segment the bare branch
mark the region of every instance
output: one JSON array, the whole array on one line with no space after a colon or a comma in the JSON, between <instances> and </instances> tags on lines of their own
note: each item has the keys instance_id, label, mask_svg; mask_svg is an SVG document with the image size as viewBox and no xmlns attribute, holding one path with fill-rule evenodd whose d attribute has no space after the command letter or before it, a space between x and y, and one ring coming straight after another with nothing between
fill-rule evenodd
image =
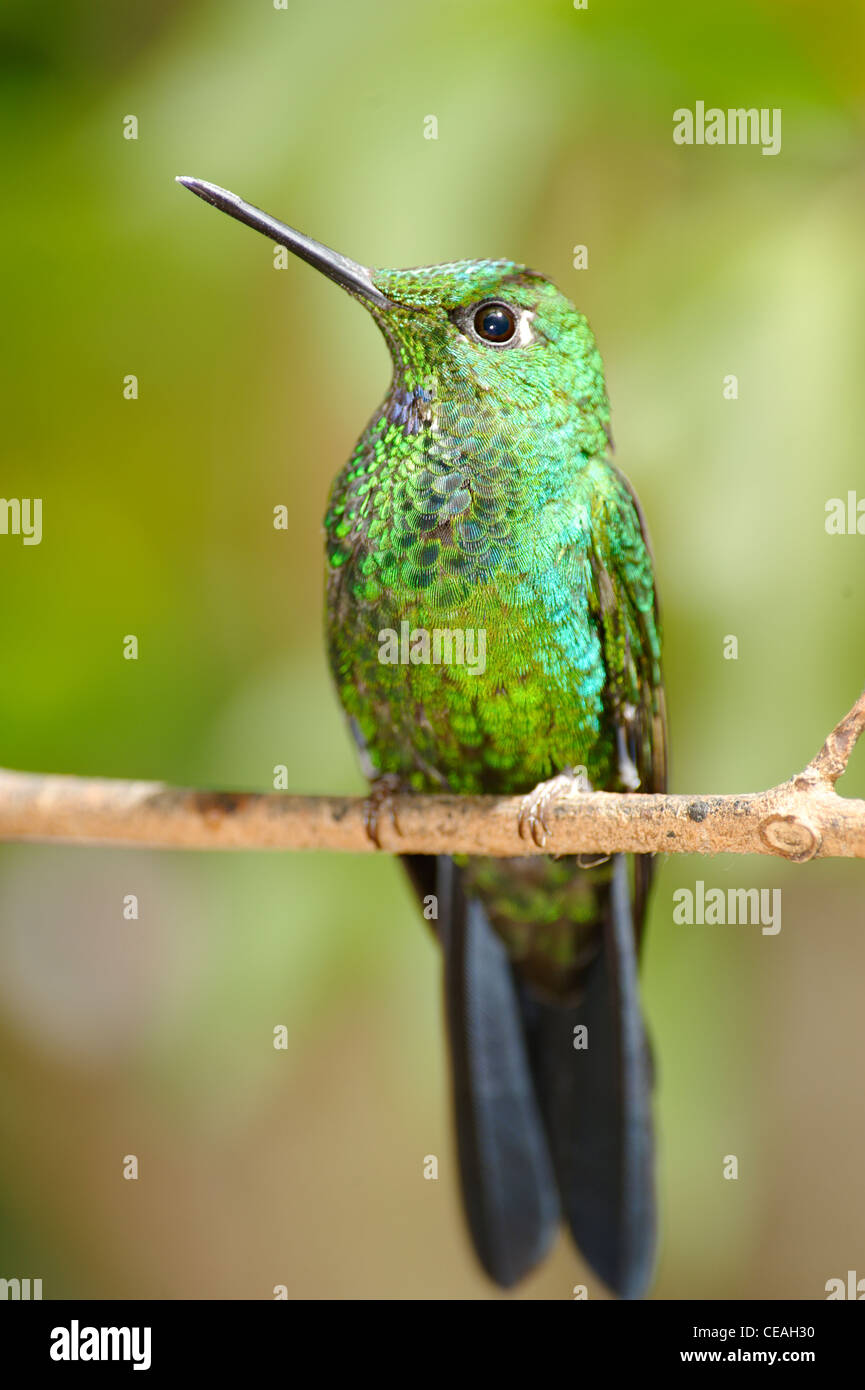
<instances>
[{"instance_id":1,"label":"bare branch","mask_svg":"<svg viewBox=\"0 0 865 1390\"><path fill-rule=\"evenodd\" d=\"M764 792L722 797L565 792L549 810L550 833L543 851L520 837L517 824L523 798L393 795L377 822L381 848L390 852L485 854L498 857L542 853L608 853L612 852L770 854L800 863L817 857L865 857L865 801L838 797L834 788L865 725L865 691L801 774ZM52 841L80 845L121 845L145 848L311 850L377 852L367 830L367 801L362 798L207 792L173 788L161 784L0 771L0 841Z\"/></svg>"},{"instance_id":2,"label":"bare branch","mask_svg":"<svg viewBox=\"0 0 865 1390\"><path fill-rule=\"evenodd\" d=\"M819 752L804 770L801 780L809 782L816 781L832 787L845 770L853 748L865 728L865 690L851 709L830 734Z\"/></svg>"}]
</instances>

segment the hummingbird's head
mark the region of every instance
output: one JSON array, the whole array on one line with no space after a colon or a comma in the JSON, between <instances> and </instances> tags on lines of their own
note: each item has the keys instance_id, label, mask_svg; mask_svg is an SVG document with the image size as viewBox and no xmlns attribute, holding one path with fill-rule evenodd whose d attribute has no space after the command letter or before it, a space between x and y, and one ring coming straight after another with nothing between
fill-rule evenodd
<instances>
[{"instance_id":1,"label":"hummingbird's head","mask_svg":"<svg viewBox=\"0 0 865 1390\"><path fill-rule=\"evenodd\" d=\"M465 261L407 270L370 270L280 222L216 185L183 176L179 181L204 200L283 245L344 288L367 307L385 335L395 365L390 417L410 434L445 413L453 424L457 417L482 416L491 431L514 426L519 419L541 433L567 432L571 449L588 457L603 452L609 439L609 413L602 362L586 319L549 280L521 265L503 260Z\"/></svg>"},{"instance_id":2,"label":"hummingbird's head","mask_svg":"<svg viewBox=\"0 0 865 1390\"><path fill-rule=\"evenodd\" d=\"M579 416L587 434L597 433L595 452L602 451L608 434L609 412L601 359L587 320L549 280L524 266L508 261L465 261L408 270L371 270L371 283L387 299L387 305L369 304L390 345L397 384L404 389L476 397L480 405L529 412L541 409L550 417L565 422Z\"/></svg>"}]
</instances>

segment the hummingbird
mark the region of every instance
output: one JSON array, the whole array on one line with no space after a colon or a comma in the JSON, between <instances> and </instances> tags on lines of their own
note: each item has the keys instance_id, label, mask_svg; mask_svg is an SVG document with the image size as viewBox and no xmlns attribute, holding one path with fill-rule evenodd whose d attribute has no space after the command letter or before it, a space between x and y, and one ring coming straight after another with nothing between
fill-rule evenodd
<instances>
[{"instance_id":1,"label":"hummingbird","mask_svg":"<svg viewBox=\"0 0 865 1390\"><path fill-rule=\"evenodd\" d=\"M461 1192L468 1228L479 1262L494 1284L510 1289L545 1257L564 1222L584 1259L611 1291L623 1298L643 1297L652 1283L657 1237L652 1109L653 1063L639 996L637 967L653 864L649 856L555 856L551 823L557 798L570 789L658 792L666 787L666 731L661 666L661 630L650 543L637 495L615 464L602 359L585 316L543 275L507 259L470 259L412 269L367 269L213 184L183 176L178 181L210 204L290 250L364 304L384 336L394 365L390 387L332 488L326 516L326 623L330 667L369 781L368 830L373 839L394 792L520 795L519 832L533 852L511 857L403 855L404 865L443 946L445 1004Z\"/></svg>"}]
</instances>

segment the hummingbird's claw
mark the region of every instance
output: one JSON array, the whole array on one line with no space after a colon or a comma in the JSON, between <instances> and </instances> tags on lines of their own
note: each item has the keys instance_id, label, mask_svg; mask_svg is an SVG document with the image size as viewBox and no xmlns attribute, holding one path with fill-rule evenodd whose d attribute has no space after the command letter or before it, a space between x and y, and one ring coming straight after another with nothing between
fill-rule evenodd
<instances>
[{"instance_id":1,"label":"hummingbird's claw","mask_svg":"<svg viewBox=\"0 0 865 1390\"><path fill-rule=\"evenodd\" d=\"M364 804L364 822L367 835L378 849L383 849L379 833L379 825L383 812L389 814L396 833L401 834L393 804L393 795L405 789L401 780L396 774L383 774L374 782Z\"/></svg>"},{"instance_id":2,"label":"hummingbird's claw","mask_svg":"<svg viewBox=\"0 0 865 1390\"><path fill-rule=\"evenodd\" d=\"M518 826L520 837L524 839L530 838L538 848L545 848L548 835L552 833L547 817L559 797L564 793L592 790L583 768L566 768L560 774L540 783L524 797L519 815Z\"/></svg>"}]
</instances>

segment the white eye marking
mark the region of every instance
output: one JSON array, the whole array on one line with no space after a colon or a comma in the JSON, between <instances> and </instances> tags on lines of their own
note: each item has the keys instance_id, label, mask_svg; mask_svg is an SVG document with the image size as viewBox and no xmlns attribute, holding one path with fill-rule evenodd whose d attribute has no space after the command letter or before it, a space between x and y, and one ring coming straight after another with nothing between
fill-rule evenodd
<instances>
[{"instance_id":1,"label":"white eye marking","mask_svg":"<svg viewBox=\"0 0 865 1390\"><path fill-rule=\"evenodd\" d=\"M518 316L516 336L518 345L523 346L530 344L536 340L531 327L531 323L534 317L534 311L524 310L518 310Z\"/></svg>"}]
</instances>

